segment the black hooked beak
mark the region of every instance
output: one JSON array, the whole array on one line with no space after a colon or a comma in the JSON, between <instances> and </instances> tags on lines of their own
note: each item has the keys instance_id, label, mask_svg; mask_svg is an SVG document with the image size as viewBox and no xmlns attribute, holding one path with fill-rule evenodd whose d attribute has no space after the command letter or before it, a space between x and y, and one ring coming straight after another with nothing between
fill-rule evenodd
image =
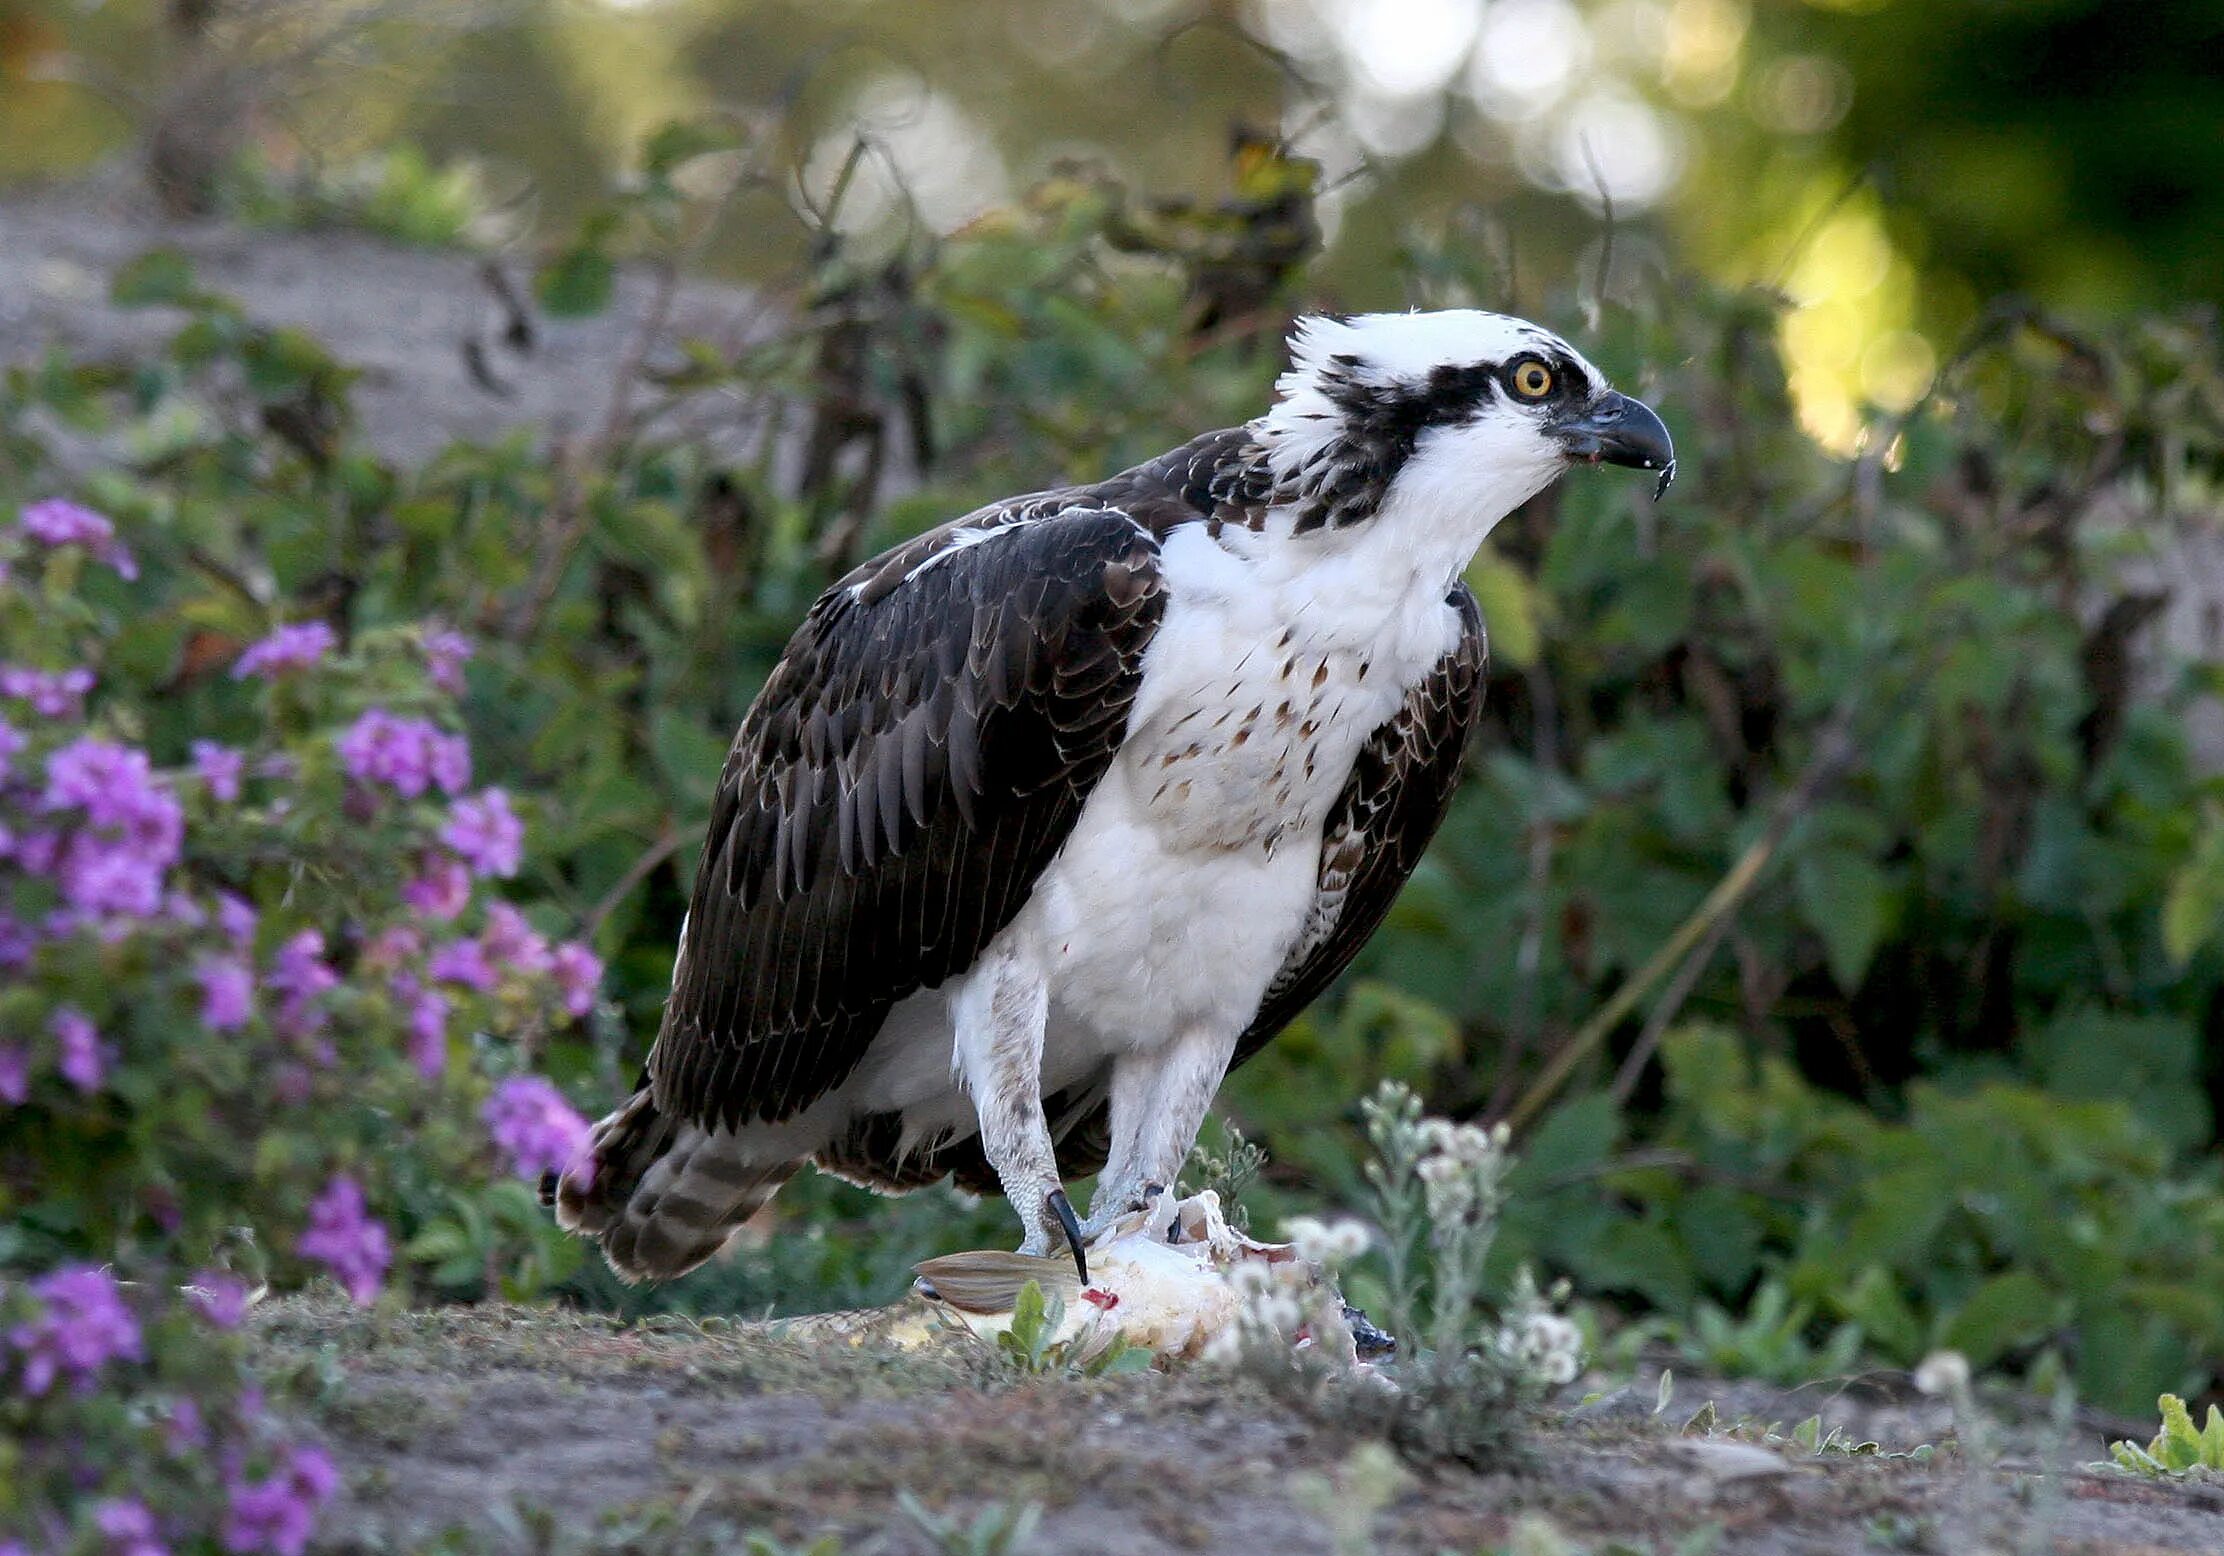
<instances>
[{"instance_id":1,"label":"black hooked beak","mask_svg":"<svg viewBox=\"0 0 2224 1556\"><path fill-rule=\"evenodd\" d=\"M1552 431L1559 437L1571 459L1661 471L1655 494L1656 501L1666 492L1675 475L1676 463L1670 434L1656 413L1642 402L1610 390L1553 423Z\"/></svg>"}]
</instances>

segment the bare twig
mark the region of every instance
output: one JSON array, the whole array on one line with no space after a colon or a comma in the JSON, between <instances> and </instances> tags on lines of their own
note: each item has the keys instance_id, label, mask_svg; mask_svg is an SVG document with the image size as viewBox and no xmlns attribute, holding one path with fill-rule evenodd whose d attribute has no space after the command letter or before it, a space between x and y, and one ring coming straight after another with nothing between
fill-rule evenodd
<instances>
[{"instance_id":1,"label":"bare twig","mask_svg":"<svg viewBox=\"0 0 2224 1556\"><path fill-rule=\"evenodd\" d=\"M1666 1032L1709 965L1735 921L1734 911L1713 923L1697 948L1687 957L1649 1013L1638 1039L1616 1074L1609 1092L1617 1109L1626 1105Z\"/></svg>"},{"instance_id":2,"label":"bare twig","mask_svg":"<svg viewBox=\"0 0 2224 1556\"><path fill-rule=\"evenodd\" d=\"M1585 327L1596 331L1607 295L1616 231L1616 213L1611 193L1595 154L1590 138L1586 133L1581 140L1581 148L1602 208L1603 236L1592 296L1584 307Z\"/></svg>"},{"instance_id":3,"label":"bare twig","mask_svg":"<svg viewBox=\"0 0 2224 1556\"><path fill-rule=\"evenodd\" d=\"M511 636L523 642L536 632L590 524L586 490L591 473L613 456L631 424L633 394L647 356L665 332L681 281L707 248L732 201L754 176L754 166L744 163L698 215L694 230L678 251L658 260L654 291L618 365L610 398L599 430L588 442L558 451L555 494L545 521L546 537L531 586L512 623Z\"/></svg>"},{"instance_id":4,"label":"bare twig","mask_svg":"<svg viewBox=\"0 0 2224 1556\"><path fill-rule=\"evenodd\" d=\"M591 939L607 919L648 877L677 851L688 834L668 823L657 839L627 869L583 919L582 938Z\"/></svg>"}]
</instances>

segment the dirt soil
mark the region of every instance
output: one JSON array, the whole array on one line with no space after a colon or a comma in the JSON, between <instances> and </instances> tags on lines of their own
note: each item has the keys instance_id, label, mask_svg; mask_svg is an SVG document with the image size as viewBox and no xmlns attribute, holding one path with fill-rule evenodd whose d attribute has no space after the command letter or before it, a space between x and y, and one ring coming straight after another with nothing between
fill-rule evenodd
<instances>
[{"instance_id":1,"label":"dirt soil","mask_svg":"<svg viewBox=\"0 0 2224 1556\"><path fill-rule=\"evenodd\" d=\"M2060 1427L2014 1399L1986 1402L1986 1446L1963 1446L1949 1411L1888 1376L1800 1391L1678 1381L1669 1410L1655 1414L1656 1378L1550 1412L1485 1469L1442 1463L1385 1473L1382 1453L1349 1429L1271 1399L1244 1378L1202 1369L1091 1380L1021 1377L974 1343L910 1352L745 1324L675 1322L629 1327L546 1308L493 1307L366 1315L334 1299L292 1298L262 1310L254 1332L266 1363L302 1378L349 1477L344 1505L326 1527L332 1550L393 1550L445 1535L459 1548L494 1551L741 1550L745 1534L903 1556L948 1550L898 1500L967 1525L992 1505L1042 1509L1029 1549L1071 1556L1159 1553L1497 1552L1518 1538L1521 1551L1704 1553L1726 1556L2003 1551L2155 1556L2224 1552L2224 1487L2150 1482L2088 1468L2115 1424L2088 1419ZM1777 1435L1815 1412L1881 1452L1810 1452ZM1710 1400L1716 1428L1685 1425ZM1894 1456L1933 1443L1929 1459Z\"/></svg>"}]
</instances>

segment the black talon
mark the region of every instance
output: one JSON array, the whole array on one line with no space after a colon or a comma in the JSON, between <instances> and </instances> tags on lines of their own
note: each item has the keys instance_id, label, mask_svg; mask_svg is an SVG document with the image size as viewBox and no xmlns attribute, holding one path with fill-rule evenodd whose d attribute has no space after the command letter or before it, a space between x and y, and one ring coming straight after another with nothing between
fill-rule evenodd
<instances>
[{"instance_id":1,"label":"black talon","mask_svg":"<svg viewBox=\"0 0 2224 1556\"><path fill-rule=\"evenodd\" d=\"M1046 1197L1046 1203L1057 1217L1064 1231L1075 1262L1081 1284L1086 1288L1089 1279L1079 1222L1071 1203L1064 1190L1060 1188L1052 1190Z\"/></svg>"}]
</instances>

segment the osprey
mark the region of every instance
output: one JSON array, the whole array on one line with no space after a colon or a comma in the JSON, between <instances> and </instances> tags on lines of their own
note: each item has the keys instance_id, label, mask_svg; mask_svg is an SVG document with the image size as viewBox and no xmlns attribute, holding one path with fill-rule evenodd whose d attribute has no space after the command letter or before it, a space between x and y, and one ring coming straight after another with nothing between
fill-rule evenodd
<instances>
[{"instance_id":1,"label":"osprey","mask_svg":"<svg viewBox=\"0 0 2224 1556\"><path fill-rule=\"evenodd\" d=\"M1001 1187L1025 1225L1024 1254L1069 1248L1085 1283L1087 1242L1176 1175L1223 1077L1266 1044L1340 973L1379 925L1445 813L1484 686L1485 628L1462 574L1492 526L1578 461L1675 471L1665 426L1554 334L1512 317L1467 310L1300 320L1272 409L1095 484L1013 497L943 525L862 565L817 600L741 725L719 780L661 1027L637 1091L594 1129L588 1154L552 1186L561 1224L598 1240L621 1276L664 1279L699 1265L806 1163L887 1193L953 1179L976 1192ZM1077 1219L1061 1183L1100 1173L1090 1217Z\"/></svg>"}]
</instances>

